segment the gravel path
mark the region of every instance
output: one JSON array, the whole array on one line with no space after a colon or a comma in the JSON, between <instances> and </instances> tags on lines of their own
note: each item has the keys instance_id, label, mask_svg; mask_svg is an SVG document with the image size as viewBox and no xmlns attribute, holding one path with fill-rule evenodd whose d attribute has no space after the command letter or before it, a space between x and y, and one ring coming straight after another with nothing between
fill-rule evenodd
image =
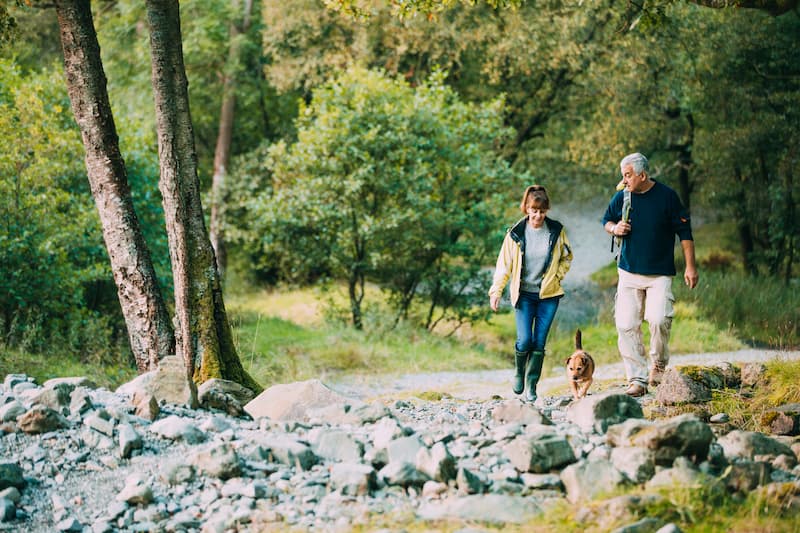
<instances>
[{"instance_id":1,"label":"gravel path","mask_svg":"<svg viewBox=\"0 0 800 533\"><path fill-rule=\"evenodd\" d=\"M507 399L515 397L511 390L513 371L510 367L505 370L478 371L472 372L444 372L409 374L393 376L348 377L340 381L326 383L333 389L343 394L363 399L394 398L428 392L446 393L457 399L482 401L497 397ZM751 349L729 352L688 354L671 356L670 366L678 366L691 364L711 365L723 362L737 363L754 362L766 362L774 359L793 360L800 360L800 351L791 351ZM540 394L568 394L566 377L562 374L546 377L541 380L538 389ZM594 378L599 381L619 379L624 382L624 370L621 362L597 367Z\"/></svg>"}]
</instances>

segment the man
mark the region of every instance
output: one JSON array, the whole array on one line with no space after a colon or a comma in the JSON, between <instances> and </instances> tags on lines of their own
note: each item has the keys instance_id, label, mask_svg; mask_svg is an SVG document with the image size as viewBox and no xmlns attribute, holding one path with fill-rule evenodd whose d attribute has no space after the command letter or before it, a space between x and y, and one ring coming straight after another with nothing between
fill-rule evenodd
<instances>
[{"instance_id":1,"label":"man","mask_svg":"<svg viewBox=\"0 0 800 533\"><path fill-rule=\"evenodd\" d=\"M654 387L659 384L669 359L668 345L673 313L674 297L671 290L672 277L676 274L673 251L676 234L679 238L685 261L684 281L692 290L698 282L693 239L689 215L674 190L650 178L647 158L638 152L624 157L620 163L624 188L613 196L603 217L603 224L606 231L621 240L618 265L618 284L615 307L615 321L618 332L618 347L623 360L629 386L625 393L636 398L646 393L648 384ZM643 317L648 322L650 331L649 369L645 357L641 327ZM626 192L630 194L630 208L626 205L623 213Z\"/></svg>"}]
</instances>

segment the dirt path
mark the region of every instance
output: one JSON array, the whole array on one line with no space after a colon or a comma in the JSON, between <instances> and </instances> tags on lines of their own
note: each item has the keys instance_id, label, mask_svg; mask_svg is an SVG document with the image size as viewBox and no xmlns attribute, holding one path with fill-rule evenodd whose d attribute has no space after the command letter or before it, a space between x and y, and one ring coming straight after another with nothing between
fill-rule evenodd
<instances>
[{"instance_id":1,"label":"dirt path","mask_svg":"<svg viewBox=\"0 0 800 533\"><path fill-rule=\"evenodd\" d=\"M457 399L468 400L487 400L493 397L511 398L515 397L511 390L513 369L465 372L443 372L410 374L390 376L348 377L340 381L328 382L329 386L340 393L366 400L400 398L416 395L426 392L446 393ZM669 366L678 366L692 364L711 365L724 362L736 363L755 362L766 362L774 359L791 360L800 360L800 351L789 351L754 349L747 349L731 352L689 354L672 356ZM540 395L561 395L568 394L567 383L564 374L546 376L540 381L539 390ZM594 376L597 381L619 380L622 386L624 379L624 370L621 363L598 366Z\"/></svg>"}]
</instances>

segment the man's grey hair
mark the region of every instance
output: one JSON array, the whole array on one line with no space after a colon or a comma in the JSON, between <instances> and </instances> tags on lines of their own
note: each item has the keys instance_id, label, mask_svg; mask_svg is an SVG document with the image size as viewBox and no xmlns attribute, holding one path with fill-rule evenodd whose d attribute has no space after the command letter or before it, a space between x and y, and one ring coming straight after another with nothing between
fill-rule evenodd
<instances>
[{"instance_id":1,"label":"man's grey hair","mask_svg":"<svg viewBox=\"0 0 800 533\"><path fill-rule=\"evenodd\" d=\"M622 169L628 165L632 165L633 171L636 175L640 175L643 171L649 174L649 166L648 159L642 154L637 152L628 155L623 158L620 163L620 169Z\"/></svg>"}]
</instances>

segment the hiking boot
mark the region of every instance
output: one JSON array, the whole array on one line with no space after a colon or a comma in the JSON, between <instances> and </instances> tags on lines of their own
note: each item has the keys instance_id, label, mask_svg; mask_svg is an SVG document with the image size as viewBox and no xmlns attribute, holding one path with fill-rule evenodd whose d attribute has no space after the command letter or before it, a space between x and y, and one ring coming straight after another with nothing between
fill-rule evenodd
<instances>
[{"instance_id":1,"label":"hiking boot","mask_svg":"<svg viewBox=\"0 0 800 533\"><path fill-rule=\"evenodd\" d=\"M632 382L624 393L632 397L640 397L647 393L647 388L639 383Z\"/></svg>"},{"instance_id":2,"label":"hiking boot","mask_svg":"<svg viewBox=\"0 0 800 533\"><path fill-rule=\"evenodd\" d=\"M526 384L526 389L525 397L526 401L533 403L537 400L536 388L541 375L545 353L542 351L531 351L526 367L526 374L525 378Z\"/></svg>"},{"instance_id":3,"label":"hiking boot","mask_svg":"<svg viewBox=\"0 0 800 533\"><path fill-rule=\"evenodd\" d=\"M530 352L525 352L515 351L515 372L513 386L513 392L516 394L522 394L524 387L525 370L529 355Z\"/></svg>"},{"instance_id":4,"label":"hiking boot","mask_svg":"<svg viewBox=\"0 0 800 533\"><path fill-rule=\"evenodd\" d=\"M661 382L663 378L664 370L665 370L663 366L658 364L654 364L649 373L649 377L648 382L650 387L657 387Z\"/></svg>"}]
</instances>

